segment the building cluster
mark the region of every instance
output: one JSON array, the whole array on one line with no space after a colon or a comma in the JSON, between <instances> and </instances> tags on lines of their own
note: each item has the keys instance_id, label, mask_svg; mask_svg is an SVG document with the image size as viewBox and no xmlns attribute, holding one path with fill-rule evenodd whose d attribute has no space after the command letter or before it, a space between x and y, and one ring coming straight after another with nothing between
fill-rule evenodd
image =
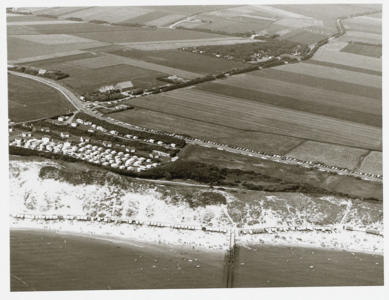
<instances>
[{"instance_id":1,"label":"building cluster","mask_svg":"<svg viewBox=\"0 0 389 300\"><path fill-rule=\"evenodd\" d=\"M16 146L41 151L65 155L82 160L101 165L126 170L140 172L144 170L153 168L158 166L160 164L152 161L152 155L148 158L140 157L130 154L134 154L135 150L131 150L132 153L125 153L102 147L85 142L74 145L70 141L60 142L51 141L50 136L43 136L41 140L35 138L24 140L17 136L14 141L10 143L10 146Z\"/></svg>"},{"instance_id":2,"label":"building cluster","mask_svg":"<svg viewBox=\"0 0 389 300\"><path fill-rule=\"evenodd\" d=\"M296 231L304 232L313 231L320 231L324 232L331 233L337 229L335 227L323 226L293 226L289 226L287 227L269 227L265 228L249 229L242 229L238 232L243 235L248 234L265 234L281 232Z\"/></svg>"},{"instance_id":3,"label":"building cluster","mask_svg":"<svg viewBox=\"0 0 389 300\"><path fill-rule=\"evenodd\" d=\"M19 214L12 214L10 216L18 219L41 220L61 220L59 221L67 220L85 222L98 222L120 224L145 225L151 227L158 227L162 228L164 227L176 229L197 230L201 230L211 232L227 233L228 231L226 228L208 227L196 225L175 224L169 223L165 223L149 221L144 221L133 219L124 219L109 217L110 216L102 217L95 217L79 215L41 215L25 214L21 213Z\"/></svg>"}]
</instances>

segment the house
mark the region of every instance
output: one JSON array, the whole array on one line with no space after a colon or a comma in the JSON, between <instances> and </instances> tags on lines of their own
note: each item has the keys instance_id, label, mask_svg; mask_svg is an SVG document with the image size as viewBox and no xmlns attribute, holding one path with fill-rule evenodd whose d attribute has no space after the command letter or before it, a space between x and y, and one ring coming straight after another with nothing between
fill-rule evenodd
<instances>
[{"instance_id":1,"label":"house","mask_svg":"<svg viewBox=\"0 0 389 300\"><path fill-rule=\"evenodd\" d=\"M103 141L103 145L107 147L112 147L112 143L107 141Z\"/></svg>"},{"instance_id":2,"label":"house","mask_svg":"<svg viewBox=\"0 0 389 300\"><path fill-rule=\"evenodd\" d=\"M76 122L72 122L71 125L73 127L77 127L77 123Z\"/></svg>"},{"instance_id":3,"label":"house","mask_svg":"<svg viewBox=\"0 0 389 300\"><path fill-rule=\"evenodd\" d=\"M113 135L117 135L118 133L119 132L113 130L109 132Z\"/></svg>"},{"instance_id":4,"label":"house","mask_svg":"<svg viewBox=\"0 0 389 300\"><path fill-rule=\"evenodd\" d=\"M43 127L42 126L41 131L46 132L50 132L50 128L48 127Z\"/></svg>"},{"instance_id":5,"label":"house","mask_svg":"<svg viewBox=\"0 0 389 300\"><path fill-rule=\"evenodd\" d=\"M13 130L12 126L10 129L9 127L9 132L12 132Z\"/></svg>"},{"instance_id":6,"label":"house","mask_svg":"<svg viewBox=\"0 0 389 300\"><path fill-rule=\"evenodd\" d=\"M69 138L69 136L70 136L68 132L61 132L60 135L62 138Z\"/></svg>"},{"instance_id":7,"label":"house","mask_svg":"<svg viewBox=\"0 0 389 300\"><path fill-rule=\"evenodd\" d=\"M39 75L44 75L46 72L47 71L43 69L39 69L38 72Z\"/></svg>"},{"instance_id":8,"label":"house","mask_svg":"<svg viewBox=\"0 0 389 300\"><path fill-rule=\"evenodd\" d=\"M127 91L133 89L134 86L133 85L131 81L125 81L127 82L122 82L115 85L115 89L118 89L122 92Z\"/></svg>"},{"instance_id":9,"label":"house","mask_svg":"<svg viewBox=\"0 0 389 300\"><path fill-rule=\"evenodd\" d=\"M80 141L83 142L89 142L90 140L90 138L86 137L80 137Z\"/></svg>"},{"instance_id":10,"label":"house","mask_svg":"<svg viewBox=\"0 0 389 300\"><path fill-rule=\"evenodd\" d=\"M50 136L45 135L45 136L42 137L42 141L45 143L46 143L50 142L50 138L51 140Z\"/></svg>"},{"instance_id":11,"label":"house","mask_svg":"<svg viewBox=\"0 0 389 300\"><path fill-rule=\"evenodd\" d=\"M81 119L77 119L76 122L82 124L84 124L84 121Z\"/></svg>"},{"instance_id":12,"label":"house","mask_svg":"<svg viewBox=\"0 0 389 300\"><path fill-rule=\"evenodd\" d=\"M176 144L172 143L169 145L174 148L176 147Z\"/></svg>"},{"instance_id":13,"label":"house","mask_svg":"<svg viewBox=\"0 0 389 300\"><path fill-rule=\"evenodd\" d=\"M64 141L64 147L62 148L67 148L71 146L72 145L70 141L66 141L65 143Z\"/></svg>"},{"instance_id":14,"label":"house","mask_svg":"<svg viewBox=\"0 0 389 300\"><path fill-rule=\"evenodd\" d=\"M159 145L163 145L163 142L162 141L158 141L157 144Z\"/></svg>"},{"instance_id":15,"label":"house","mask_svg":"<svg viewBox=\"0 0 389 300\"><path fill-rule=\"evenodd\" d=\"M22 135L24 137L31 137L31 132L23 132Z\"/></svg>"},{"instance_id":16,"label":"house","mask_svg":"<svg viewBox=\"0 0 389 300\"><path fill-rule=\"evenodd\" d=\"M92 129L88 129L88 132L94 133L94 130Z\"/></svg>"}]
</instances>

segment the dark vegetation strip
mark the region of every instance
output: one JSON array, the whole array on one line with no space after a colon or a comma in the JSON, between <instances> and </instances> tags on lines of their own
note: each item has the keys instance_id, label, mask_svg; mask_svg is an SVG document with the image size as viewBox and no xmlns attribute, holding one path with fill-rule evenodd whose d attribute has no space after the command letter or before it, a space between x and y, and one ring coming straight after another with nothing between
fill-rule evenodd
<instances>
[{"instance_id":1,"label":"dark vegetation strip","mask_svg":"<svg viewBox=\"0 0 389 300\"><path fill-rule=\"evenodd\" d=\"M157 134L149 132L135 130L114 124L108 122L89 115L82 112L76 114L75 119L79 118L85 121L89 121L96 125L101 126L109 131L113 130L118 132L120 136L121 135L131 134L143 139L153 139L157 141L161 141L169 144L173 143L177 146L182 148L186 144L185 140L169 136Z\"/></svg>"},{"instance_id":2,"label":"dark vegetation strip","mask_svg":"<svg viewBox=\"0 0 389 300\"><path fill-rule=\"evenodd\" d=\"M304 193L324 195L331 195L356 199L362 198L334 191L329 191L323 188L304 183L285 182L280 179L272 177L251 171L244 171L237 169L220 168L215 165L194 161L184 161L180 160L159 166L159 167L139 172L128 171L92 163L75 158L66 155L29 149L13 146L9 146L9 154L23 156L35 156L71 162L82 162L87 165L96 166L111 172L130 177L134 177L148 179L165 179L170 180L175 179L194 180L198 182L206 183L212 186L238 186L238 182L229 182L226 180L227 176L233 176L254 175L257 181L263 181L275 183L274 185L262 185L243 182L242 187L252 190L271 192L289 192ZM47 177L53 179L61 179L73 184L80 184L80 182L89 184L95 182L92 172L88 171L84 172L85 177L74 182L74 172L69 172L68 177L64 179L60 172L62 171L54 167L45 166L41 172L46 172L52 174L57 174L58 178L52 175ZM373 197L363 198L361 200L381 201Z\"/></svg>"},{"instance_id":3,"label":"dark vegetation strip","mask_svg":"<svg viewBox=\"0 0 389 300\"><path fill-rule=\"evenodd\" d=\"M257 102L271 105L295 110L302 111L324 116L335 118L342 120L378 127L382 127L382 117L375 115L351 110L353 108L346 109L334 107L333 105L328 105L316 103L312 104L311 102L284 96L280 96L233 86L214 83L208 83L208 84L197 86L196 89L221 95L224 95Z\"/></svg>"},{"instance_id":4,"label":"dark vegetation strip","mask_svg":"<svg viewBox=\"0 0 389 300\"><path fill-rule=\"evenodd\" d=\"M302 74L286 71L288 70L281 70L273 69L269 72L263 71L257 72L253 72L250 74L251 76L262 77L269 79L284 81L288 83L292 83L296 84L305 85L311 87L324 89L354 95L381 100L382 98L382 89L369 86L341 81L324 78L316 77L309 75Z\"/></svg>"},{"instance_id":5,"label":"dark vegetation strip","mask_svg":"<svg viewBox=\"0 0 389 300\"><path fill-rule=\"evenodd\" d=\"M12 65L8 65L8 70L27 74L35 76L43 77L55 80L58 80L69 77L69 74L65 73L61 71L50 70L46 70L46 72L42 74L39 73L40 69L35 67L30 66Z\"/></svg>"}]
</instances>

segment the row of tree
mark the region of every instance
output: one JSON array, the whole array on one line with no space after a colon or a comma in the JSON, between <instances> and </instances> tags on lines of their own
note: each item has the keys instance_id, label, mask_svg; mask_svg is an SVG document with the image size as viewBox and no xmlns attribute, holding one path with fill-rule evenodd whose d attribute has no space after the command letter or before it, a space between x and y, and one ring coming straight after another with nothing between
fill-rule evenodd
<instances>
[{"instance_id":1,"label":"row of tree","mask_svg":"<svg viewBox=\"0 0 389 300\"><path fill-rule=\"evenodd\" d=\"M264 42L249 43L226 45L211 45L199 46L195 48L198 52L200 52L211 55L219 55L223 57L233 58L234 60L245 61L252 61L255 55L264 56L279 56L282 54L293 54L298 51L302 51L309 46L308 45L285 40L277 40L271 39Z\"/></svg>"},{"instance_id":2,"label":"row of tree","mask_svg":"<svg viewBox=\"0 0 389 300\"><path fill-rule=\"evenodd\" d=\"M47 70L43 73L39 73L39 68L28 66L12 65L14 66L8 66L8 69L14 71L31 75L36 76L44 77L55 80L58 80L69 77L69 74L65 73L61 71Z\"/></svg>"}]
</instances>

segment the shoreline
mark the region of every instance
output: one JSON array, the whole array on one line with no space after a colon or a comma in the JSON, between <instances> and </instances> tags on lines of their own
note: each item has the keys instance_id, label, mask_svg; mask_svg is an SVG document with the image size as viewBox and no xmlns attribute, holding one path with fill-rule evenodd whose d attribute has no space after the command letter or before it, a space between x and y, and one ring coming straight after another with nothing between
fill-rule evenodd
<instances>
[{"instance_id":1,"label":"shoreline","mask_svg":"<svg viewBox=\"0 0 389 300\"><path fill-rule=\"evenodd\" d=\"M108 241L114 243L122 243L138 247L150 247L157 246L177 248L178 247L185 250L192 250L204 252L227 253L228 249L227 236L217 233L198 231L194 231L166 228L157 228L135 225L117 225L86 222L73 224L66 221L39 221L39 222L28 220L21 220L15 221L11 216L11 221L9 227L10 230L28 230L49 232L59 234L67 234L76 236L85 237ZM144 245L136 245L137 242Z\"/></svg>"},{"instance_id":2,"label":"shoreline","mask_svg":"<svg viewBox=\"0 0 389 300\"><path fill-rule=\"evenodd\" d=\"M204 252L229 253L229 234L225 234L201 231L194 231L166 228L159 228L135 225L117 225L88 222L77 223L75 224L71 221L44 221L16 220L11 217L9 230L29 230L50 232L58 234L66 234L103 240L113 243L122 243L137 247L147 247L160 246L194 250ZM344 251L361 253L384 256L383 241L383 237L368 235L365 233L349 231L342 231L337 233L294 232L271 234L243 235L236 236L235 244L236 246L248 248L261 246L272 247L292 247L316 249L332 251ZM380 247L375 247L377 243ZM137 242L142 245L136 245Z\"/></svg>"},{"instance_id":3,"label":"shoreline","mask_svg":"<svg viewBox=\"0 0 389 300\"><path fill-rule=\"evenodd\" d=\"M236 244L243 247L252 248L249 246L289 247L294 247L316 249L332 251L344 251L384 256L383 238L378 236L371 235L361 232L342 230L342 231L335 233L303 232L293 232L270 234L245 235L237 237Z\"/></svg>"}]
</instances>

